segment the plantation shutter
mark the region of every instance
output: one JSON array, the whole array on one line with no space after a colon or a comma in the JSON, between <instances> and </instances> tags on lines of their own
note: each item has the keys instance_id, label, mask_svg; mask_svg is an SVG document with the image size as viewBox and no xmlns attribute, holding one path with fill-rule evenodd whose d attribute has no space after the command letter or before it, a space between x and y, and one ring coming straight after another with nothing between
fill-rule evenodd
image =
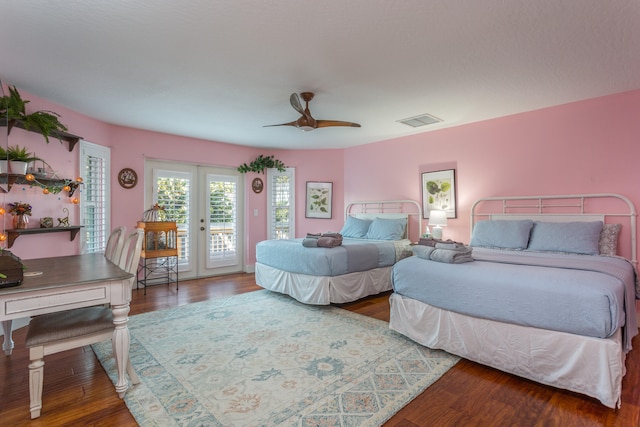
<instances>
[{"instance_id":1,"label":"plantation shutter","mask_svg":"<svg viewBox=\"0 0 640 427\"><path fill-rule=\"evenodd\" d=\"M206 262L207 268L212 268L237 264L239 262L237 249L238 245L237 221L238 187L238 177L213 174L207 174L207 184L209 191L209 215L208 256Z\"/></svg>"},{"instance_id":2,"label":"plantation shutter","mask_svg":"<svg viewBox=\"0 0 640 427\"><path fill-rule=\"evenodd\" d=\"M103 252L110 232L109 204L110 196L109 176L110 166L110 148L104 147L84 141L80 141L80 175L83 180L83 184L80 188L80 204L80 223L84 225L81 242L83 253Z\"/></svg>"},{"instance_id":3,"label":"plantation shutter","mask_svg":"<svg viewBox=\"0 0 640 427\"><path fill-rule=\"evenodd\" d=\"M188 225L190 221L190 188L192 180L192 174L188 172L172 171L158 169L154 169L154 189L155 203L164 208L164 212L166 216L166 220L172 221L176 221L178 232L178 260L179 264L189 263L189 253L188 249L191 241Z\"/></svg>"},{"instance_id":4,"label":"plantation shutter","mask_svg":"<svg viewBox=\"0 0 640 427\"><path fill-rule=\"evenodd\" d=\"M286 168L285 172L280 172L276 169L267 169L268 191L268 239L287 239L295 237L295 205L294 201L295 187L295 168Z\"/></svg>"}]
</instances>

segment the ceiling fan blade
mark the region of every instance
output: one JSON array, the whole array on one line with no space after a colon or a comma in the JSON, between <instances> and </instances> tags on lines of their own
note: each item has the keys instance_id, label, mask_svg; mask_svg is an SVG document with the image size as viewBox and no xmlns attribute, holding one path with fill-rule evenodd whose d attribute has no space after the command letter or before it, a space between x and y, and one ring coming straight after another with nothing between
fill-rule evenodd
<instances>
[{"instance_id":1,"label":"ceiling fan blade","mask_svg":"<svg viewBox=\"0 0 640 427\"><path fill-rule=\"evenodd\" d=\"M341 126L352 127L361 127L361 125L357 123L351 122L332 120L316 120L317 125L316 128L327 127Z\"/></svg>"},{"instance_id":2,"label":"ceiling fan blade","mask_svg":"<svg viewBox=\"0 0 640 427\"><path fill-rule=\"evenodd\" d=\"M292 93L290 97L290 103L293 108L298 112L303 115L305 114L304 110L301 105L298 95L296 93Z\"/></svg>"},{"instance_id":3,"label":"ceiling fan blade","mask_svg":"<svg viewBox=\"0 0 640 427\"><path fill-rule=\"evenodd\" d=\"M346 127L361 127L359 123L333 120L317 120L313 118L309 110L309 103L314 97L314 92L302 92L300 95L305 103L304 110L300 102L300 98L297 93L292 93L290 97L290 104L295 110L301 114L301 117L292 122L272 125L266 125L263 127L286 126L293 126L304 131L311 131L318 128L325 127L335 127L339 126Z\"/></svg>"},{"instance_id":4,"label":"ceiling fan blade","mask_svg":"<svg viewBox=\"0 0 640 427\"><path fill-rule=\"evenodd\" d=\"M284 126L296 126L297 128L297 121L291 121L293 122L278 124L269 125L265 125L262 127L267 127Z\"/></svg>"}]
</instances>

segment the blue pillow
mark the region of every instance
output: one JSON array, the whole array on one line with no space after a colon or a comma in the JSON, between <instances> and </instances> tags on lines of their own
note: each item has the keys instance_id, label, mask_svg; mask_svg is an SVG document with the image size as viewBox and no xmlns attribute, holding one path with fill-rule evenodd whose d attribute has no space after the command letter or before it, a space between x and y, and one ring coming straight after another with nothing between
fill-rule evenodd
<instances>
[{"instance_id":1,"label":"blue pillow","mask_svg":"<svg viewBox=\"0 0 640 427\"><path fill-rule=\"evenodd\" d=\"M407 222L406 218L391 219L385 218L375 218L371 224L366 235L366 239L383 240L399 240L404 238L405 231Z\"/></svg>"},{"instance_id":2,"label":"blue pillow","mask_svg":"<svg viewBox=\"0 0 640 427\"><path fill-rule=\"evenodd\" d=\"M523 250L527 248L530 232L533 225L533 220L526 219L526 220L492 220L479 221L475 224L469 246L517 250Z\"/></svg>"},{"instance_id":3,"label":"blue pillow","mask_svg":"<svg viewBox=\"0 0 640 427\"><path fill-rule=\"evenodd\" d=\"M373 220L360 219L352 216L348 216L346 221L340 233L343 237L354 238L365 238L366 235Z\"/></svg>"},{"instance_id":4,"label":"blue pillow","mask_svg":"<svg viewBox=\"0 0 640 427\"><path fill-rule=\"evenodd\" d=\"M540 222L536 221L531 232L531 237L528 249L535 251L545 251L597 255L599 254L599 240L603 225L602 221L580 222Z\"/></svg>"}]
</instances>

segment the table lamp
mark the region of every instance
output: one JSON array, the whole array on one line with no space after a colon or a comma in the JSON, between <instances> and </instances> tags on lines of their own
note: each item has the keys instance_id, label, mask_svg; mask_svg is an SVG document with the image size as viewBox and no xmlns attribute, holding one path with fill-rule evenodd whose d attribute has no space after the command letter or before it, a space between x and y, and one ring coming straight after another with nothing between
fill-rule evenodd
<instances>
[{"instance_id":1,"label":"table lamp","mask_svg":"<svg viewBox=\"0 0 640 427\"><path fill-rule=\"evenodd\" d=\"M442 226L447 226L447 212L442 210L430 210L429 225L433 226L431 229L431 233L434 239L442 239L442 230L443 232Z\"/></svg>"}]
</instances>

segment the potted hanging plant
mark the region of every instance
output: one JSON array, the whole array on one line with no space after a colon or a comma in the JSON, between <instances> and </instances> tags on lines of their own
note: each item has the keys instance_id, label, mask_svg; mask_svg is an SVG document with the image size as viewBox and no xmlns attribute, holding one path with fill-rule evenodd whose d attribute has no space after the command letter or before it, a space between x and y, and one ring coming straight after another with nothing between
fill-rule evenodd
<instances>
[{"instance_id":1,"label":"potted hanging plant","mask_svg":"<svg viewBox=\"0 0 640 427\"><path fill-rule=\"evenodd\" d=\"M279 171L284 173L286 166L281 160L275 159L273 155L267 156L259 155L256 159L249 164L244 163L236 169L241 173L255 172L258 173L264 173L264 169L269 168L275 168Z\"/></svg>"},{"instance_id":2,"label":"potted hanging plant","mask_svg":"<svg viewBox=\"0 0 640 427\"><path fill-rule=\"evenodd\" d=\"M9 86L9 95L0 96L0 116L7 117L7 124L9 134L13 126L21 127L29 131L40 133L49 144L49 137L53 136L59 139L61 143L60 132L65 132L68 128L58 120L59 116L56 112L42 110L29 114L26 113L25 105L31 101L23 100L20 94L16 88Z\"/></svg>"},{"instance_id":3,"label":"potted hanging plant","mask_svg":"<svg viewBox=\"0 0 640 427\"><path fill-rule=\"evenodd\" d=\"M21 147L16 145L14 146L9 146L6 151L7 158L9 166L9 172L15 174L26 174L28 163L38 160L41 160L32 153L28 151L26 147Z\"/></svg>"}]
</instances>

